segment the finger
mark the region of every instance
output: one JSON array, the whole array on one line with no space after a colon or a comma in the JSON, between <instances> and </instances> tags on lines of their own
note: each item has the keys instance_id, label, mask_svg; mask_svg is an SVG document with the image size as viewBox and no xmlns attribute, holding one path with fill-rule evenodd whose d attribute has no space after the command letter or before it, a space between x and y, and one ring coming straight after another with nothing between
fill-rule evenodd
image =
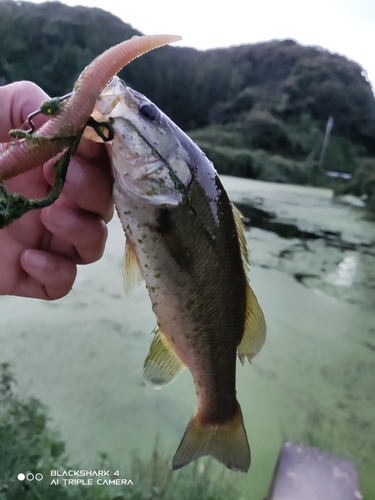
<instances>
[{"instance_id":1,"label":"finger","mask_svg":"<svg viewBox=\"0 0 375 500\"><path fill-rule=\"evenodd\" d=\"M27 119L28 115L39 108L42 101L49 97L48 95L34 83L26 81L21 81L0 87L0 107L1 111L0 130L0 142L9 142L10 138L9 134L9 130L13 129L20 128ZM40 126L47 119L39 114L35 119L36 126Z\"/></svg>"},{"instance_id":2,"label":"finger","mask_svg":"<svg viewBox=\"0 0 375 500\"><path fill-rule=\"evenodd\" d=\"M21 264L28 276L24 283L25 287L25 292L21 295L48 300L53 300L58 299L68 294L72 287L76 276L77 270L76 266L71 260L61 256L45 252L38 250L30 249L23 252L21 256Z\"/></svg>"},{"instance_id":3,"label":"finger","mask_svg":"<svg viewBox=\"0 0 375 500\"><path fill-rule=\"evenodd\" d=\"M99 217L79 209L74 209L59 200L56 203L41 211L41 219L45 227L51 232L53 236L49 249L52 252L73 259L74 262L80 264L87 264L97 261L103 254L108 233L106 223Z\"/></svg>"},{"instance_id":4,"label":"finger","mask_svg":"<svg viewBox=\"0 0 375 500\"><path fill-rule=\"evenodd\" d=\"M114 204L112 194L112 178L106 169L79 157L74 157L70 163L63 191L64 196L68 198L81 209L99 215L105 222L109 222L113 218ZM44 168L44 174L48 183L53 185L55 176L52 162L48 162Z\"/></svg>"},{"instance_id":5,"label":"finger","mask_svg":"<svg viewBox=\"0 0 375 500\"><path fill-rule=\"evenodd\" d=\"M77 149L77 154L81 157L90 160L90 159L94 160L98 157L104 152L106 152L105 146L101 143L98 143L88 139L82 138Z\"/></svg>"}]
</instances>

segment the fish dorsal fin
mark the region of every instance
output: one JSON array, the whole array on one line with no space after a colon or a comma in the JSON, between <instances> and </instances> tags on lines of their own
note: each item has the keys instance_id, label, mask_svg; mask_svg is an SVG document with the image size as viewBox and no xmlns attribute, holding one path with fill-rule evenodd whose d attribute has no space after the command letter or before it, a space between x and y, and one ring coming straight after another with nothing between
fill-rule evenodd
<instances>
[{"instance_id":1,"label":"fish dorsal fin","mask_svg":"<svg viewBox=\"0 0 375 500\"><path fill-rule=\"evenodd\" d=\"M172 382L177 375L185 368L185 366L174 352L169 342L161 330L157 327L154 331L154 337L151 344L149 352L145 360L144 367L144 374L145 380L156 388L160 388Z\"/></svg>"},{"instance_id":2,"label":"fish dorsal fin","mask_svg":"<svg viewBox=\"0 0 375 500\"><path fill-rule=\"evenodd\" d=\"M238 347L238 357L243 365L246 358L251 362L252 358L259 352L265 341L266 331L266 325L263 313L260 307L256 297L248 281L246 288L246 312L244 332L241 342ZM243 217L240 211L232 204L232 209L239 241L242 259L245 273L249 272L249 260L247 247L247 243L244 231Z\"/></svg>"},{"instance_id":3,"label":"fish dorsal fin","mask_svg":"<svg viewBox=\"0 0 375 500\"><path fill-rule=\"evenodd\" d=\"M139 265L138 259L135 250L134 246L127 236L126 240L124 256L123 263L123 279L125 292L128 297L141 282L142 282L143 278Z\"/></svg>"},{"instance_id":4,"label":"fish dorsal fin","mask_svg":"<svg viewBox=\"0 0 375 500\"><path fill-rule=\"evenodd\" d=\"M248 254L247 243L244 230L245 228L243 221L243 216L239 210L235 205L231 204L234 219L238 238L240 246L241 255L244 268L246 272L249 270L249 258Z\"/></svg>"}]
</instances>

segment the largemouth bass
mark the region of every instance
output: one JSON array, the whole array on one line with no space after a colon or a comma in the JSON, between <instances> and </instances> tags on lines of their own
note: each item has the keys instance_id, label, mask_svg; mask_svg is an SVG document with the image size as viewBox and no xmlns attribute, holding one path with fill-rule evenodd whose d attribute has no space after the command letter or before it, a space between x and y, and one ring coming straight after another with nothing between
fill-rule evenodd
<instances>
[{"instance_id":1,"label":"largemouth bass","mask_svg":"<svg viewBox=\"0 0 375 500\"><path fill-rule=\"evenodd\" d=\"M110 120L114 133L111 149L111 158L114 177L114 199L126 236L124 275L125 290L129 293L140 279L144 278L158 323L144 367L144 374L147 381L158 388L168 384L186 367L192 372L198 400L197 407L190 421L172 462L173 469L178 469L201 456L211 455L230 469L246 472L250 465L250 451L240 406L237 400L235 382L237 353L242 363L246 359L251 360L264 344L266 327L263 314L247 278L248 258L244 229L240 214L231 203L212 164L198 147L164 114L144 96L128 87L116 77L102 93L93 116L98 120Z\"/></svg>"}]
</instances>

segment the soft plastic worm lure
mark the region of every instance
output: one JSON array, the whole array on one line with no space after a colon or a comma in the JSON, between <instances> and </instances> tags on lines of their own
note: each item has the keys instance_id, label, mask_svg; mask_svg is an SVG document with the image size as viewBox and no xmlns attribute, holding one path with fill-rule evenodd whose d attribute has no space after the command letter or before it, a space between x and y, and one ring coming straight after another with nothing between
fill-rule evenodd
<instances>
[{"instance_id":1,"label":"soft plastic worm lure","mask_svg":"<svg viewBox=\"0 0 375 500\"><path fill-rule=\"evenodd\" d=\"M83 132L87 125L94 127L99 136L105 141L112 139L113 133L110 124L94 122L90 117L100 93L110 79L126 65L134 59L149 51L180 39L180 37L171 35L151 35L147 36L134 37L109 49L99 56L88 66L84 70L75 84L72 93L45 101L38 110L28 116L29 130L13 130L10 134L14 139L0 155L0 228L5 227L30 210L47 206L54 202L60 194L63 187L69 162L77 148ZM43 164L63 151L64 155L55 163L56 177L55 184L47 197L37 200L30 200L17 193L10 193L2 182ZM33 119L39 112L51 117L43 126L36 130Z\"/></svg>"}]
</instances>

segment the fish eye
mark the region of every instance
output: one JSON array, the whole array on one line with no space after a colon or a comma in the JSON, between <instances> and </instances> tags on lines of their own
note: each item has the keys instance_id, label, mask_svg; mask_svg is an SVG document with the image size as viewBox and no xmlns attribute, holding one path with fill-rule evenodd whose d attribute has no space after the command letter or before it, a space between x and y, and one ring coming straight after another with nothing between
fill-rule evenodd
<instances>
[{"instance_id":1,"label":"fish eye","mask_svg":"<svg viewBox=\"0 0 375 500\"><path fill-rule=\"evenodd\" d=\"M149 103L144 103L146 104L141 104L139 107L139 111L142 116L151 121L154 121L158 119L160 115L160 113L157 107L153 104Z\"/></svg>"}]
</instances>

